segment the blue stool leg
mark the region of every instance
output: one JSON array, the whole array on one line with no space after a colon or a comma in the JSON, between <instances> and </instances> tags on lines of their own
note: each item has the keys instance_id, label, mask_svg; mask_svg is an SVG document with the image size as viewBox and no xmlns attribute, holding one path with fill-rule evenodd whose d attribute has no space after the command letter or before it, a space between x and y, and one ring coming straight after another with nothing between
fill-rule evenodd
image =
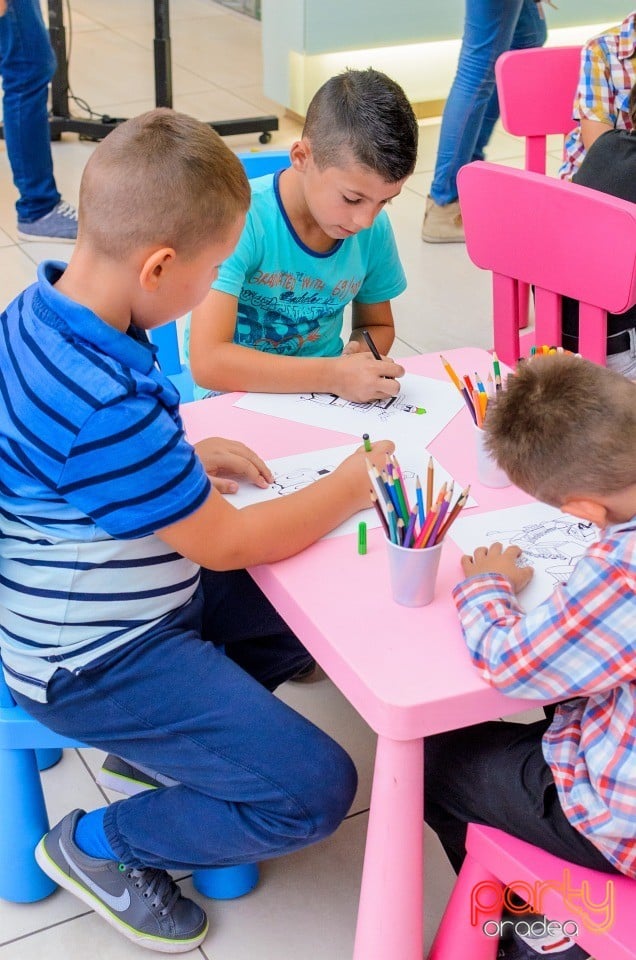
<instances>
[{"instance_id":1,"label":"blue stool leg","mask_svg":"<svg viewBox=\"0 0 636 960\"><path fill-rule=\"evenodd\" d=\"M42 748L36 750L36 753L38 768L41 771L48 769L58 763L62 756L62 748Z\"/></svg>"},{"instance_id":2,"label":"blue stool leg","mask_svg":"<svg viewBox=\"0 0 636 960\"><path fill-rule=\"evenodd\" d=\"M31 902L43 899L56 889L56 884L41 871L34 858L34 848L49 827L38 769L35 751L26 749L0 749L0 898L15 902Z\"/></svg>"},{"instance_id":3,"label":"blue stool leg","mask_svg":"<svg viewBox=\"0 0 636 960\"><path fill-rule=\"evenodd\" d=\"M214 899L233 899L245 895L253 889L258 881L259 874L257 864L241 864L238 865L197 870L193 872L193 883L196 890L207 897Z\"/></svg>"}]
</instances>

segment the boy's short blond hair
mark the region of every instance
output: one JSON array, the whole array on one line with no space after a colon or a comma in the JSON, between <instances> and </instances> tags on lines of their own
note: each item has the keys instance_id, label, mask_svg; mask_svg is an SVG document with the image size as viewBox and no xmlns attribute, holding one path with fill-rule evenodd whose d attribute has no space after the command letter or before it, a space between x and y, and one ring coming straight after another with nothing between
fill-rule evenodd
<instances>
[{"instance_id":1,"label":"boy's short blond hair","mask_svg":"<svg viewBox=\"0 0 636 960\"><path fill-rule=\"evenodd\" d=\"M504 389L489 408L485 423L486 443L497 462L506 472L514 484L542 501L558 507L575 495L609 495L636 484L636 384L621 375L579 357L565 354L541 355L520 363L517 372L508 377Z\"/></svg>"},{"instance_id":2,"label":"boy's short blond hair","mask_svg":"<svg viewBox=\"0 0 636 960\"><path fill-rule=\"evenodd\" d=\"M88 243L98 254L123 261L135 251L164 246L171 247L188 260L209 243L220 238L248 208L250 199L249 185L241 162L210 126L193 118L166 108L158 108L124 122L113 130L96 148L85 168L80 188L78 241Z\"/></svg>"}]
</instances>

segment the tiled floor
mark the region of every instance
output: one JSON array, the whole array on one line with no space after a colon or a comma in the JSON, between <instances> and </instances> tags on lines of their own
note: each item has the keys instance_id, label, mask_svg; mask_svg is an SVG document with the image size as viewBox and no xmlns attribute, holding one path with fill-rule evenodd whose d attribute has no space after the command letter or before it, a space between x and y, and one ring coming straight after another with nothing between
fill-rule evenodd
<instances>
[{"instance_id":1,"label":"tiled floor","mask_svg":"<svg viewBox=\"0 0 636 960\"><path fill-rule=\"evenodd\" d=\"M208 938L194 954L214 960L346 960L351 956L374 751L374 736L326 678L311 686L288 685L280 695L334 736L349 750L359 770L360 788L350 815L331 841L261 867L262 881L253 893L238 901L207 904L211 922ZM431 178L439 129L438 121L421 122L418 168L389 210L410 285L394 306L398 336L393 353L397 356L470 344L490 345L490 279L470 263L463 245L427 245L419 237L424 200ZM277 112L282 118L270 148L289 146L300 127L262 94L259 23L209 0L173 0L171 11L174 106L207 121ZM70 80L74 92L100 114L128 117L153 106L152 4L147 0L73 0ZM31 905L0 904L0 960L58 960L91 956L97 960L120 960L148 954L124 940L68 893L60 890L44 902ZM68 246L17 242L14 207L15 195L4 147L0 145L0 301L6 302L34 279L36 264L45 257L67 258ZM61 763L43 775L50 818L54 823L72 807L95 808L110 799L93 781L100 759L96 751L66 751ZM427 835L426 940L429 944L452 882L451 873L434 837ZM94 146L69 135L52 147L58 184L66 200L77 202L80 173ZM522 167L522 143L498 129L490 147L489 159ZM235 149L260 149L256 135L227 138ZM558 145L555 141L550 162L552 173L558 165ZM188 878L183 888L192 893Z\"/></svg>"}]
</instances>

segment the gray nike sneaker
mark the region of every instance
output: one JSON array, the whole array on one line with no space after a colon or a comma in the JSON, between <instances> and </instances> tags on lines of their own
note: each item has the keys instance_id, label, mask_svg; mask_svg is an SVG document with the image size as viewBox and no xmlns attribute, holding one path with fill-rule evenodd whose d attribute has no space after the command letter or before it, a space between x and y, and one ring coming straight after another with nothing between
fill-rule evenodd
<instances>
[{"instance_id":1,"label":"gray nike sneaker","mask_svg":"<svg viewBox=\"0 0 636 960\"><path fill-rule=\"evenodd\" d=\"M133 796L146 790L178 785L177 781L139 764L134 765L113 754L108 754L105 758L101 768L96 777L96 782L100 785L128 796Z\"/></svg>"},{"instance_id":2,"label":"gray nike sneaker","mask_svg":"<svg viewBox=\"0 0 636 960\"><path fill-rule=\"evenodd\" d=\"M35 856L40 867L50 878L82 900L130 940L142 947L165 953L180 953L192 950L202 942L208 930L207 914L193 901L182 897L179 888L166 871L152 868L135 869L117 861L91 857L83 853L74 842L75 828L84 811L75 809L45 835L36 847Z\"/></svg>"}]
</instances>

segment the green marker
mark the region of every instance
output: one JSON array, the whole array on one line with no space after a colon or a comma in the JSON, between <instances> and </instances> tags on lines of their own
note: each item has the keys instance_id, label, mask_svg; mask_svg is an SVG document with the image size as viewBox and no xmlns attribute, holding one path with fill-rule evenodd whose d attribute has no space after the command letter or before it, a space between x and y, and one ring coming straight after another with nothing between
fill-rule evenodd
<instances>
[{"instance_id":1,"label":"green marker","mask_svg":"<svg viewBox=\"0 0 636 960\"><path fill-rule=\"evenodd\" d=\"M365 452L372 452L372 446L370 440L369 433L364 433L362 437L364 445Z\"/></svg>"},{"instance_id":2,"label":"green marker","mask_svg":"<svg viewBox=\"0 0 636 960\"><path fill-rule=\"evenodd\" d=\"M366 555L367 551L367 526L366 522L362 521L358 523L358 555Z\"/></svg>"}]
</instances>

